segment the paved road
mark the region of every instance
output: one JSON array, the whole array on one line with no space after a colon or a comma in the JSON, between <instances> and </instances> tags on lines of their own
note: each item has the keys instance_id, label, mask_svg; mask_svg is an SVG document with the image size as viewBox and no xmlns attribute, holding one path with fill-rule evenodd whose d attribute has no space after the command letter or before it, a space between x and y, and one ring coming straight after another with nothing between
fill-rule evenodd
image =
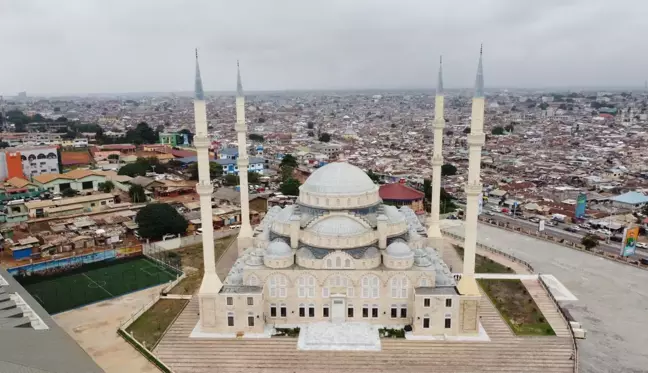
<instances>
[{"instance_id":1,"label":"paved road","mask_svg":"<svg viewBox=\"0 0 648 373\"><path fill-rule=\"evenodd\" d=\"M502 222L509 223L510 226L521 227L525 229L536 230L538 229L538 224L530 222L530 221L517 218L513 218L507 215L494 213L493 215L483 215L482 218L487 219L491 219ZM545 225L544 233L562 239L568 240L572 242L580 242L583 235L579 233L568 232L561 228ZM597 248L610 253L619 254L620 250L620 243L613 242L610 244L604 242L600 242ZM641 258L648 258L648 252L641 250L637 250L637 253L632 258L640 259Z\"/></svg>"},{"instance_id":2,"label":"paved road","mask_svg":"<svg viewBox=\"0 0 648 373\"><path fill-rule=\"evenodd\" d=\"M581 372L592 373L627 372L645 372L648 365L648 292L648 271L618 263L552 243L483 224L478 224L478 242L492 246L528 262L540 273L553 274L580 300L566 305L575 319L581 322L588 333L586 340L579 340L581 363ZM464 232L463 221L443 221L443 226L450 232L463 236Z\"/></svg>"}]
</instances>

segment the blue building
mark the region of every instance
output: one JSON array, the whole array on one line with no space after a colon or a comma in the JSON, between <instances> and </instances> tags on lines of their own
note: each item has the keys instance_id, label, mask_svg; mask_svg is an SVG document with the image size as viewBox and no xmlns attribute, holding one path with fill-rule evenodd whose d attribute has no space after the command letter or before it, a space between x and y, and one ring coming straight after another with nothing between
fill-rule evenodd
<instances>
[{"instance_id":1,"label":"blue building","mask_svg":"<svg viewBox=\"0 0 648 373\"><path fill-rule=\"evenodd\" d=\"M232 174L238 175L239 170L236 159L221 158L214 161L221 165L223 169L223 175ZM264 174L264 167L265 161L263 158L253 157L249 157L249 163L248 170L251 172L256 172L260 174Z\"/></svg>"},{"instance_id":2,"label":"blue building","mask_svg":"<svg viewBox=\"0 0 648 373\"><path fill-rule=\"evenodd\" d=\"M238 149L236 148L222 148L218 153L220 159L225 159L236 160L238 157Z\"/></svg>"}]
</instances>

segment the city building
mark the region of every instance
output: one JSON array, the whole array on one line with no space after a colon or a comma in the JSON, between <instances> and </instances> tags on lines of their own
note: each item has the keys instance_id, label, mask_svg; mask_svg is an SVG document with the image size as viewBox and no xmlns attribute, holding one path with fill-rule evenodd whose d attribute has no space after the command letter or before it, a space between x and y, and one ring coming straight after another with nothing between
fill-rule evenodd
<instances>
[{"instance_id":1,"label":"city building","mask_svg":"<svg viewBox=\"0 0 648 373\"><path fill-rule=\"evenodd\" d=\"M425 194L402 183L392 183L389 184L380 185L379 192L380 197L385 204L398 207L406 206L412 209L417 214L425 214L424 203Z\"/></svg>"},{"instance_id":2,"label":"city building","mask_svg":"<svg viewBox=\"0 0 648 373\"><path fill-rule=\"evenodd\" d=\"M23 178L30 178L42 174L59 172L59 158L56 146L39 146L37 147L29 147L9 148L0 152L0 180L6 180L14 177Z\"/></svg>"},{"instance_id":3,"label":"city building","mask_svg":"<svg viewBox=\"0 0 648 373\"><path fill-rule=\"evenodd\" d=\"M160 144L165 145L171 146L173 147L181 145L189 145L189 139L187 134L181 133L159 133L159 140Z\"/></svg>"}]
</instances>

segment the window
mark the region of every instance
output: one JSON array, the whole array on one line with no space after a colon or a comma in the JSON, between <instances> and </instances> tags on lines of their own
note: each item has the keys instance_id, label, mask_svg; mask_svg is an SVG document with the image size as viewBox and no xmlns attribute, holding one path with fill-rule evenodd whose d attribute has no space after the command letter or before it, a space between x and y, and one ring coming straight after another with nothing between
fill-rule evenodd
<instances>
[{"instance_id":1,"label":"window","mask_svg":"<svg viewBox=\"0 0 648 373\"><path fill-rule=\"evenodd\" d=\"M277 308L276 304L271 304L270 309L270 317L276 317L277 315Z\"/></svg>"},{"instance_id":2,"label":"window","mask_svg":"<svg viewBox=\"0 0 648 373\"><path fill-rule=\"evenodd\" d=\"M430 318L428 317L424 317L423 320L423 328L430 328Z\"/></svg>"},{"instance_id":3,"label":"window","mask_svg":"<svg viewBox=\"0 0 648 373\"><path fill-rule=\"evenodd\" d=\"M391 278L391 294L392 298L407 298L408 286L409 286L407 277L403 276L399 276Z\"/></svg>"},{"instance_id":4,"label":"window","mask_svg":"<svg viewBox=\"0 0 648 373\"><path fill-rule=\"evenodd\" d=\"M347 297L354 297L354 289L352 281L348 278L344 276L338 275L334 275L329 278L328 283L328 287L339 288L346 288L346 293Z\"/></svg>"},{"instance_id":5,"label":"window","mask_svg":"<svg viewBox=\"0 0 648 373\"><path fill-rule=\"evenodd\" d=\"M362 278L361 283L361 294L362 298L374 298L374 299L379 297L379 287L380 281L378 277L374 275L367 275Z\"/></svg>"},{"instance_id":6,"label":"window","mask_svg":"<svg viewBox=\"0 0 648 373\"><path fill-rule=\"evenodd\" d=\"M298 296L301 298L307 297L308 298L315 298L315 277L310 275L305 275L298 278Z\"/></svg>"},{"instance_id":7,"label":"window","mask_svg":"<svg viewBox=\"0 0 648 373\"><path fill-rule=\"evenodd\" d=\"M451 328L451 318L447 317L445 319L445 328L447 329Z\"/></svg>"},{"instance_id":8,"label":"window","mask_svg":"<svg viewBox=\"0 0 648 373\"><path fill-rule=\"evenodd\" d=\"M329 296L329 288L325 287L323 288L322 289L322 297L324 298L328 298Z\"/></svg>"},{"instance_id":9,"label":"window","mask_svg":"<svg viewBox=\"0 0 648 373\"><path fill-rule=\"evenodd\" d=\"M425 298L424 301L424 307L430 307L430 305L431 303L429 298Z\"/></svg>"},{"instance_id":10,"label":"window","mask_svg":"<svg viewBox=\"0 0 648 373\"><path fill-rule=\"evenodd\" d=\"M328 305L324 305L323 308L323 317L329 317L329 307Z\"/></svg>"},{"instance_id":11,"label":"window","mask_svg":"<svg viewBox=\"0 0 648 373\"><path fill-rule=\"evenodd\" d=\"M421 287L425 287L429 286L428 283L428 279L424 277L419 279L419 286Z\"/></svg>"},{"instance_id":12,"label":"window","mask_svg":"<svg viewBox=\"0 0 648 373\"><path fill-rule=\"evenodd\" d=\"M368 305L364 305L362 310L362 314L363 318L368 318L369 316L369 307Z\"/></svg>"},{"instance_id":13,"label":"window","mask_svg":"<svg viewBox=\"0 0 648 373\"><path fill-rule=\"evenodd\" d=\"M106 201L101 201L101 205L106 205Z\"/></svg>"},{"instance_id":14,"label":"window","mask_svg":"<svg viewBox=\"0 0 648 373\"><path fill-rule=\"evenodd\" d=\"M228 326L234 326L234 313L232 312L228 312L227 317Z\"/></svg>"},{"instance_id":15,"label":"window","mask_svg":"<svg viewBox=\"0 0 648 373\"><path fill-rule=\"evenodd\" d=\"M91 202L91 207L95 207L96 204L93 202L92 204Z\"/></svg>"},{"instance_id":16,"label":"window","mask_svg":"<svg viewBox=\"0 0 648 373\"><path fill-rule=\"evenodd\" d=\"M227 297L227 305L231 306L232 304L233 306L233 298L231 297Z\"/></svg>"},{"instance_id":17,"label":"window","mask_svg":"<svg viewBox=\"0 0 648 373\"><path fill-rule=\"evenodd\" d=\"M396 305L392 305L391 308L391 318L397 318L398 316L398 309Z\"/></svg>"},{"instance_id":18,"label":"window","mask_svg":"<svg viewBox=\"0 0 648 373\"><path fill-rule=\"evenodd\" d=\"M352 305L348 305L347 310L347 317L349 318L353 318L354 316L354 309Z\"/></svg>"},{"instance_id":19,"label":"window","mask_svg":"<svg viewBox=\"0 0 648 373\"><path fill-rule=\"evenodd\" d=\"M287 284L287 280L285 276L280 274L276 274L271 276L269 282L269 297L274 298L278 297L281 298L285 298L287 295L287 290L286 288Z\"/></svg>"},{"instance_id":20,"label":"window","mask_svg":"<svg viewBox=\"0 0 648 373\"><path fill-rule=\"evenodd\" d=\"M314 304L310 304L309 307L309 317L315 317L315 308Z\"/></svg>"},{"instance_id":21,"label":"window","mask_svg":"<svg viewBox=\"0 0 648 373\"><path fill-rule=\"evenodd\" d=\"M259 284L259 278L255 275L251 275L250 277L249 275L248 282L247 280L249 286L258 286Z\"/></svg>"},{"instance_id":22,"label":"window","mask_svg":"<svg viewBox=\"0 0 648 373\"><path fill-rule=\"evenodd\" d=\"M299 307L299 317L305 317L305 306L304 304L300 304Z\"/></svg>"},{"instance_id":23,"label":"window","mask_svg":"<svg viewBox=\"0 0 648 373\"><path fill-rule=\"evenodd\" d=\"M374 304L372 308L372 316L373 318L377 318L378 316L378 305Z\"/></svg>"},{"instance_id":24,"label":"window","mask_svg":"<svg viewBox=\"0 0 648 373\"><path fill-rule=\"evenodd\" d=\"M344 266L345 268L349 268L351 267L351 263L350 259L346 258L348 259L345 259Z\"/></svg>"},{"instance_id":25,"label":"window","mask_svg":"<svg viewBox=\"0 0 648 373\"><path fill-rule=\"evenodd\" d=\"M407 318L407 305L403 304L404 305L401 305L400 313L400 317L403 318Z\"/></svg>"},{"instance_id":26,"label":"window","mask_svg":"<svg viewBox=\"0 0 648 373\"><path fill-rule=\"evenodd\" d=\"M93 189L93 181L88 181L86 182L82 182L82 189Z\"/></svg>"},{"instance_id":27,"label":"window","mask_svg":"<svg viewBox=\"0 0 648 373\"><path fill-rule=\"evenodd\" d=\"M253 327L254 325L254 316L250 315L248 317L248 325L249 327Z\"/></svg>"},{"instance_id":28,"label":"window","mask_svg":"<svg viewBox=\"0 0 648 373\"><path fill-rule=\"evenodd\" d=\"M253 297L247 297L247 305L252 306L254 304L253 299Z\"/></svg>"},{"instance_id":29,"label":"window","mask_svg":"<svg viewBox=\"0 0 648 373\"><path fill-rule=\"evenodd\" d=\"M448 307L452 307L452 300L453 299L449 298L445 300L445 306Z\"/></svg>"}]
</instances>

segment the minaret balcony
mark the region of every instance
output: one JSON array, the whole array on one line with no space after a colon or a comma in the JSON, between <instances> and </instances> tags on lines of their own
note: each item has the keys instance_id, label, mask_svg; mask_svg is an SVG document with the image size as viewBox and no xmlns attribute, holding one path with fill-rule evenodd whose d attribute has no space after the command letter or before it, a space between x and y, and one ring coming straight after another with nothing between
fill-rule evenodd
<instances>
[{"instance_id":1,"label":"minaret balcony","mask_svg":"<svg viewBox=\"0 0 648 373\"><path fill-rule=\"evenodd\" d=\"M467 142L468 146L483 146L485 142L485 135L484 133L480 131L480 133L473 134L473 133L469 134L467 137Z\"/></svg>"},{"instance_id":2,"label":"minaret balcony","mask_svg":"<svg viewBox=\"0 0 648 373\"><path fill-rule=\"evenodd\" d=\"M438 118L435 118L433 122L433 129L437 130L439 129L443 130L445 127L445 119L442 117Z\"/></svg>"},{"instance_id":3,"label":"minaret balcony","mask_svg":"<svg viewBox=\"0 0 648 373\"><path fill-rule=\"evenodd\" d=\"M201 149L208 148L211 146L211 142L209 138L207 136L203 135L195 135L193 139L194 145L197 149Z\"/></svg>"},{"instance_id":4,"label":"minaret balcony","mask_svg":"<svg viewBox=\"0 0 648 373\"><path fill-rule=\"evenodd\" d=\"M483 187L483 185L479 182L475 183L467 183L465 188L465 192L467 196L477 196L482 193Z\"/></svg>"},{"instance_id":5,"label":"minaret balcony","mask_svg":"<svg viewBox=\"0 0 648 373\"><path fill-rule=\"evenodd\" d=\"M203 196L207 196L211 197L213 193L213 186L211 183L207 184L200 182L196 184L196 190L198 194L202 197Z\"/></svg>"},{"instance_id":6,"label":"minaret balcony","mask_svg":"<svg viewBox=\"0 0 648 373\"><path fill-rule=\"evenodd\" d=\"M432 158L432 159L431 163L433 167L441 167L443 164L443 157L440 155L434 155Z\"/></svg>"},{"instance_id":7,"label":"minaret balcony","mask_svg":"<svg viewBox=\"0 0 648 373\"><path fill-rule=\"evenodd\" d=\"M239 123L238 121L235 125L235 131L238 132L246 132L247 130L247 126L245 122Z\"/></svg>"}]
</instances>

